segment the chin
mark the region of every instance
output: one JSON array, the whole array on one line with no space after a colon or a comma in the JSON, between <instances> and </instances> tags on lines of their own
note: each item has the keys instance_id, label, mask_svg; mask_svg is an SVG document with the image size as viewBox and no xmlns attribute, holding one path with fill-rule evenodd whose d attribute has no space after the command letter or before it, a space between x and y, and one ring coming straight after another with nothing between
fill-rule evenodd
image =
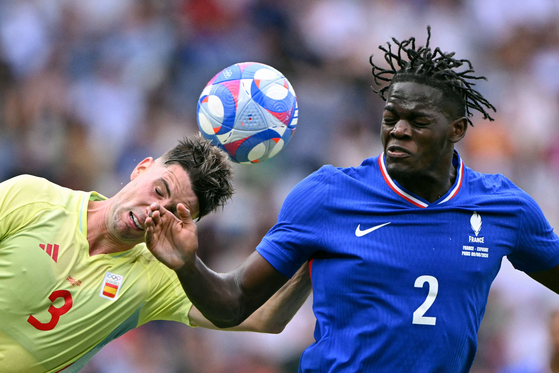
<instances>
[{"instance_id":1,"label":"chin","mask_svg":"<svg viewBox=\"0 0 559 373\"><path fill-rule=\"evenodd\" d=\"M392 179L399 180L403 180L413 178L417 171L413 168L406 164L402 162L394 162L388 163L387 161L386 168L388 173Z\"/></svg>"}]
</instances>

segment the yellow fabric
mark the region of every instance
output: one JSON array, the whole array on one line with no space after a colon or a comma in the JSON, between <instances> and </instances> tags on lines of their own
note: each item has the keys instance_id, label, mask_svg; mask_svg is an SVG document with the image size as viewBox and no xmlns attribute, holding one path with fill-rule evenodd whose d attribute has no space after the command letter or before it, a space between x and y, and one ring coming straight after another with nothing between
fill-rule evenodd
<instances>
[{"instance_id":1,"label":"yellow fabric","mask_svg":"<svg viewBox=\"0 0 559 373\"><path fill-rule=\"evenodd\" d=\"M128 330L152 320L173 320L191 325L187 317L191 306L174 272L156 260L143 244L123 253L90 256L87 235L87 206L90 199L105 199L96 193L70 190L33 176L23 175L0 183L0 372L56 372L70 365L64 372L76 371L101 347ZM103 289L107 287L104 280L108 272L121 277L116 298L101 297Z\"/></svg>"}]
</instances>

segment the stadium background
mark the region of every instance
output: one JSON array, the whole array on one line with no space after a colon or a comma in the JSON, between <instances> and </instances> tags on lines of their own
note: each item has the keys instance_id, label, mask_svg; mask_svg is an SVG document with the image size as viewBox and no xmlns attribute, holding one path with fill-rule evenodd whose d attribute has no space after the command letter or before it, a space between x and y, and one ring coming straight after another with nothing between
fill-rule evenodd
<instances>
[{"instance_id":1,"label":"stadium background","mask_svg":"<svg viewBox=\"0 0 559 373\"><path fill-rule=\"evenodd\" d=\"M225 271L235 267L248 255L275 220L282 200L293 185L324 163L353 167L366 157L380 154L379 128L383 102L371 92L372 79L368 59L372 52L379 58L378 46L393 36L401 40L414 35L421 45L426 39L426 24L433 26L432 44L472 61L477 71L490 80L477 86L498 109L493 124L477 118L459 149L468 166L481 171L503 173L531 194L542 207L553 226L559 226L559 2L555 0L302 0L140 0L1 0L0 5L0 181L21 173L37 174L67 187L97 191L109 197L127 182L133 166L146 156L159 156L180 138L197 132L195 117L196 101L207 80L226 66L243 61L257 61L272 65L287 76L298 94L300 113L298 129L288 146L275 158L261 165L235 166L237 196L223 211L199 222L200 254L212 268ZM89 373L140 372L176 373L295 372L301 351L312 342L313 317L309 301L281 335L214 332L158 321L134 330L105 347L83 371ZM472 373L537 372L548 361L551 345L548 323L550 312L559 309L559 297L517 272L505 261L491 292L488 308L479 336L479 349Z\"/></svg>"}]
</instances>

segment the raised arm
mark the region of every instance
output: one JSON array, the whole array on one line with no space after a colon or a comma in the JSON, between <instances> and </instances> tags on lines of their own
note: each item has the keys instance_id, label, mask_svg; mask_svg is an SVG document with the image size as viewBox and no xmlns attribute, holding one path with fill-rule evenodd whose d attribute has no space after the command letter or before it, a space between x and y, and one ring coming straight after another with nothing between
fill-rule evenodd
<instances>
[{"instance_id":1,"label":"raised arm","mask_svg":"<svg viewBox=\"0 0 559 373\"><path fill-rule=\"evenodd\" d=\"M309 268L306 262L291 279L262 306L253 313L243 322L239 325L231 328L220 329L204 317L196 307L192 307L189 317L192 325L206 328L235 331L250 331L276 334L281 333L307 299L312 287L310 277Z\"/></svg>"},{"instance_id":2,"label":"raised arm","mask_svg":"<svg viewBox=\"0 0 559 373\"><path fill-rule=\"evenodd\" d=\"M255 252L246 259L244 263L235 270L225 274L218 274L207 267L196 255L198 244L196 226L192 220L189 212L183 204L177 204L177 211L178 218L159 205L153 204L146 222L146 244L155 257L170 268L175 270L187 295L200 312L217 327L222 328L237 326L262 305L287 282L288 278L279 272L266 261L259 253Z\"/></svg>"}]
</instances>

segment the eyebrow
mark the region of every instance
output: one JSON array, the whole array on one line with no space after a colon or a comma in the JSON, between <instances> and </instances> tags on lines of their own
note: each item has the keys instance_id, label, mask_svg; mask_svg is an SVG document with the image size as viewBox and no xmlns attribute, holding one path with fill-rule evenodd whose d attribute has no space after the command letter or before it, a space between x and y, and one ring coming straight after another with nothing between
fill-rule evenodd
<instances>
[{"instance_id":1,"label":"eyebrow","mask_svg":"<svg viewBox=\"0 0 559 373\"><path fill-rule=\"evenodd\" d=\"M433 117L422 109L415 109L410 111L413 118L422 117L430 118ZM388 104L384 107L383 112L388 111L392 113L393 114L398 115L398 113L396 109Z\"/></svg>"},{"instance_id":2,"label":"eyebrow","mask_svg":"<svg viewBox=\"0 0 559 373\"><path fill-rule=\"evenodd\" d=\"M171 193L169 185L166 179L162 178L159 179L164 185L168 196L171 197Z\"/></svg>"},{"instance_id":3,"label":"eyebrow","mask_svg":"<svg viewBox=\"0 0 559 373\"><path fill-rule=\"evenodd\" d=\"M394 108L390 107L387 105L383 108L383 112L386 111L388 111L394 114L396 114L396 110Z\"/></svg>"}]
</instances>

